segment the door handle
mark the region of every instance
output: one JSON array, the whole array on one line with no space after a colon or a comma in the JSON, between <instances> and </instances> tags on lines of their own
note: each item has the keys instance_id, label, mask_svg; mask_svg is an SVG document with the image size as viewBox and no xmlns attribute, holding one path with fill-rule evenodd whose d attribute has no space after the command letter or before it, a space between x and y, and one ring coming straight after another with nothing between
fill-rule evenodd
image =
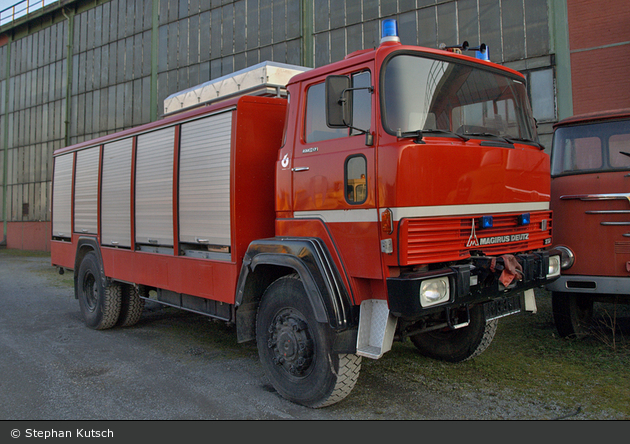
<instances>
[{"instance_id":1,"label":"door handle","mask_svg":"<svg viewBox=\"0 0 630 444\"><path fill-rule=\"evenodd\" d=\"M291 171L295 172L299 172L308 171L309 169L309 167L295 167L291 169L293 170Z\"/></svg>"}]
</instances>

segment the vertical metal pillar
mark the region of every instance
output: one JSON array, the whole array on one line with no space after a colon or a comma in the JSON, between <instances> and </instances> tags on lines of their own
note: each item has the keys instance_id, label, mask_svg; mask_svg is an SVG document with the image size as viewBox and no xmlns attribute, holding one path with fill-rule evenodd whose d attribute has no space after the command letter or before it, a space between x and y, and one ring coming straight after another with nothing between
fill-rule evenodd
<instances>
[{"instance_id":1,"label":"vertical metal pillar","mask_svg":"<svg viewBox=\"0 0 630 444\"><path fill-rule=\"evenodd\" d=\"M74 28L74 19L75 13L72 9L67 15L64 8L63 13L68 22L68 33L67 56L66 64L67 66L67 74L65 98L66 102L65 111L65 131L64 138L65 146L70 146L70 130L71 108L72 83L73 65L73 50Z\"/></svg>"},{"instance_id":2,"label":"vertical metal pillar","mask_svg":"<svg viewBox=\"0 0 630 444\"><path fill-rule=\"evenodd\" d=\"M156 121L158 116L158 59L159 29L158 31L159 23L159 10L160 0L153 0L152 5L152 19L151 52L151 70L150 103L150 121Z\"/></svg>"},{"instance_id":3,"label":"vertical metal pillar","mask_svg":"<svg viewBox=\"0 0 630 444\"><path fill-rule=\"evenodd\" d=\"M4 107L5 111L4 120L4 127L2 144L3 146L3 178L2 182L3 186L2 195L2 206L3 228L3 239L0 243L0 245L5 246L7 245L7 226L8 222L7 205L8 201L7 197L8 177L8 157L9 123L8 115L9 109L9 99L10 87L9 89L11 54L11 44L13 40L12 34L10 34L6 45L7 49L6 60L6 74L5 78Z\"/></svg>"},{"instance_id":4,"label":"vertical metal pillar","mask_svg":"<svg viewBox=\"0 0 630 444\"><path fill-rule=\"evenodd\" d=\"M549 0L549 10L551 53L555 53L556 75L556 89L558 113L557 118L560 120L573 115L572 85L571 74L571 66L569 36L568 23L567 0Z\"/></svg>"},{"instance_id":5,"label":"vertical metal pillar","mask_svg":"<svg viewBox=\"0 0 630 444\"><path fill-rule=\"evenodd\" d=\"M314 44L313 40L314 24L314 13L313 4L314 0L302 0L302 51L302 60L301 64L306 67L314 67Z\"/></svg>"}]
</instances>

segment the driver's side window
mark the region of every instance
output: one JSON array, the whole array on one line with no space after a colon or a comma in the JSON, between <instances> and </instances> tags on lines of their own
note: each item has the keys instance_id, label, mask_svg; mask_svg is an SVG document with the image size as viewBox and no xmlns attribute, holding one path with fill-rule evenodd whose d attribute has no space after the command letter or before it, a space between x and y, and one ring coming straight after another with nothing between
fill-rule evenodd
<instances>
[{"instance_id":1,"label":"driver's side window","mask_svg":"<svg viewBox=\"0 0 630 444\"><path fill-rule=\"evenodd\" d=\"M304 139L308 143L344 137L362 133L355 130L350 131L348 128L329 128L326 123L325 98L325 83L319 83L308 88L307 96L305 130ZM367 89L353 90L353 124L355 128L362 130L369 130L371 122L371 95ZM353 88L366 88L371 86L370 71L362 71L352 75L352 82Z\"/></svg>"}]
</instances>

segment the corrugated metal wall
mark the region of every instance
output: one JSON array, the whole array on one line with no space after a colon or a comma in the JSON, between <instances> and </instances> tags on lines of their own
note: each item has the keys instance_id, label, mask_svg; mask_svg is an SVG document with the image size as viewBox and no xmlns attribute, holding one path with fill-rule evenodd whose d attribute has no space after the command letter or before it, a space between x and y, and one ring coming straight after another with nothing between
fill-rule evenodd
<instances>
[{"instance_id":1,"label":"corrugated metal wall","mask_svg":"<svg viewBox=\"0 0 630 444\"><path fill-rule=\"evenodd\" d=\"M319 66L341 59L348 53L378 45L380 19L397 16L403 43L436 47L441 43L454 44L467 39L473 46L483 41L489 45L491 60L522 70L551 68L548 7L546 0L251 0L77 0L60 9L46 11L26 24L5 27L0 31L9 35L9 43L0 47L0 147L7 151L0 158L0 173L4 156L7 160L7 176L0 179L7 202L7 221L49 221L53 149L151 121L161 114L163 100L170 94L266 60L305 66ZM8 79L5 61L10 60Z\"/></svg>"}]
</instances>

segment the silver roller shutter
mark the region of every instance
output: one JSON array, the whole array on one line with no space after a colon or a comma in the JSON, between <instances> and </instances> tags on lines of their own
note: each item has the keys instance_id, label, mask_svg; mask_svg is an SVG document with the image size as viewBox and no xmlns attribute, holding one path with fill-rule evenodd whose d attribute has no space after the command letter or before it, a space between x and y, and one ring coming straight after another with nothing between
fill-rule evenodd
<instances>
[{"instance_id":1,"label":"silver roller shutter","mask_svg":"<svg viewBox=\"0 0 630 444\"><path fill-rule=\"evenodd\" d=\"M179 219L180 241L187 243L231 246L230 219L230 151L233 110L191 122L182 125L181 132L179 189Z\"/></svg>"},{"instance_id":2,"label":"silver roller shutter","mask_svg":"<svg viewBox=\"0 0 630 444\"><path fill-rule=\"evenodd\" d=\"M74 208L75 226L75 232L97 234L97 205L100 146L98 146L77 152L75 187L75 204Z\"/></svg>"},{"instance_id":3,"label":"silver roller shutter","mask_svg":"<svg viewBox=\"0 0 630 444\"><path fill-rule=\"evenodd\" d=\"M135 226L136 230L136 242L142 244L173 246L173 188L174 126L164 129L140 135L137 140L136 181Z\"/></svg>"},{"instance_id":4,"label":"silver roller shutter","mask_svg":"<svg viewBox=\"0 0 630 444\"><path fill-rule=\"evenodd\" d=\"M130 206L130 197L132 150L132 137L104 145L102 173L101 210L101 241L103 245L131 247Z\"/></svg>"},{"instance_id":5,"label":"silver roller shutter","mask_svg":"<svg viewBox=\"0 0 630 444\"><path fill-rule=\"evenodd\" d=\"M72 187L73 154L72 153L54 158L54 164L53 191L52 214L52 234L54 237L71 238L71 209Z\"/></svg>"}]
</instances>

